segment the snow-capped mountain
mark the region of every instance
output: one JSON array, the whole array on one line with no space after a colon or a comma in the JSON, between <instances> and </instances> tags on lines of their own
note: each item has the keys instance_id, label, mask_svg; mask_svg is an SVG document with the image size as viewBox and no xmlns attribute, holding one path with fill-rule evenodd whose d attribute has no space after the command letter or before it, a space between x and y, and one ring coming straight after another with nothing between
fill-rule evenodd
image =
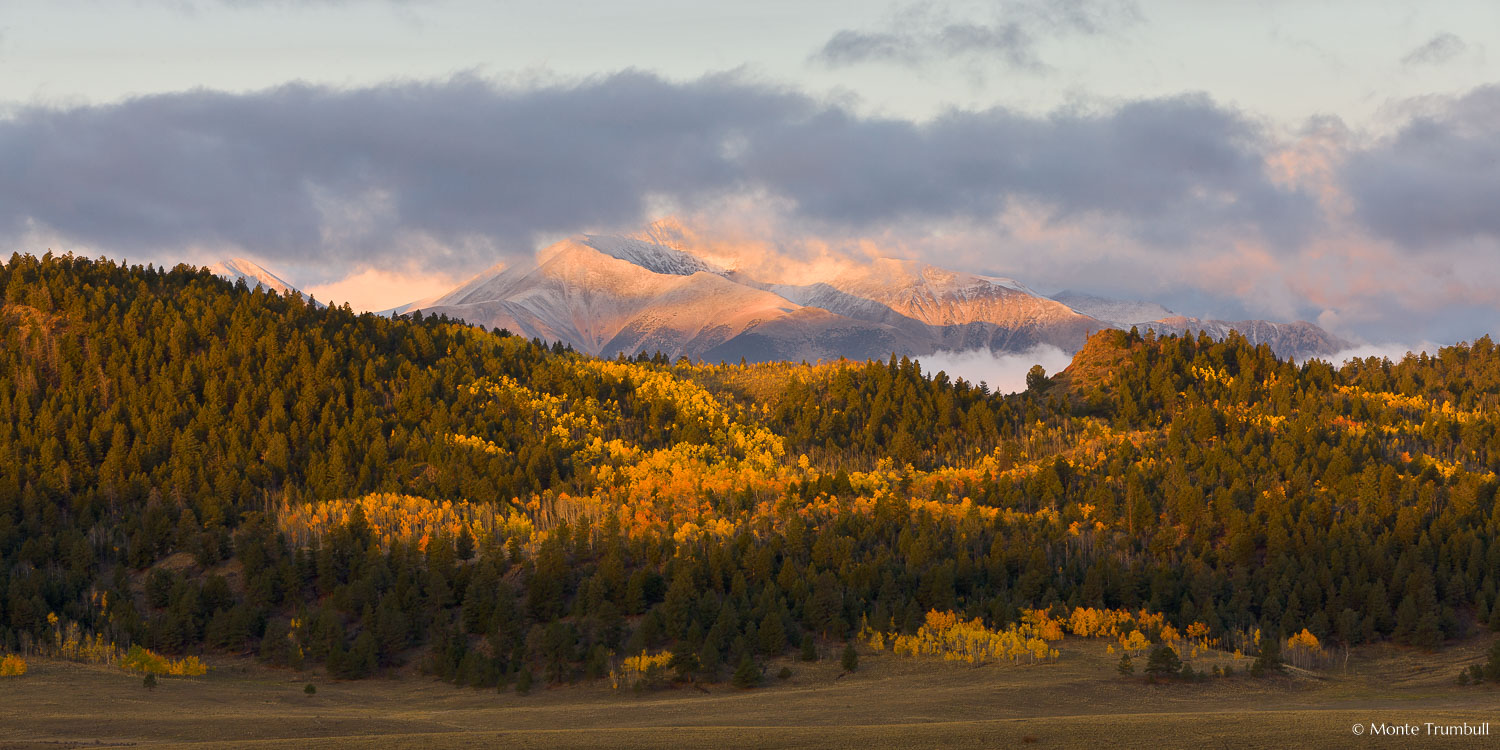
<instances>
[{"instance_id":1,"label":"snow-capped mountain","mask_svg":"<svg viewBox=\"0 0 1500 750\"><path fill-rule=\"evenodd\" d=\"M1313 357L1324 357L1352 348L1355 344L1330 333L1318 326L1304 321L1281 323L1259 320L1231 321L1209 320L1180 316L1171 316L1137 325L1143 330L1149 328L1161 333L1181 334L1203 332L1213 338L1222 339L1232 331L1237 331L1252 345L1267 344L1280 356L1300 362Z\"/></svg>"},{"instance_id":2,"label":"snow-capped mountain","mask_svg":"<svg viewBox=\"0 0 1500 750\"><path fill-rule=\"evenodd\" d=\"M242 280L251 288L262 287L283 294L299 292L296 288L270 271L252 261L241 258L230 258L208 266L207 270L231 282Z\"/></svg>"},{"instance_id":3,"label":"snow-capped mountain","mask_svg":"<svg viewBox=\"0 0 1500 750\"><path fill-rule=\"evenodd\" d=\"M750 328L799 311L801 306L776 294L731 281L691 256L670 248L611 237L584 237L562 241L542 251L532 263L482 274L423 308L424 313L445 315L548 340L562 340L583 351L605 355L643 350L702 357Z\"/></svg>"},{"instance_id":4,"label":"snow-capped mountain","mask_svg":"<svg viewBox=\"0 0 1500 750\"><path fill-rule=\"evenodd\" d=\"M603 356L644 351L711 360L859 359L965 350L1024 351L1045 343L1073 353L1093 330L1144 325L1165 332L1206 330L1215 337L1237 328L1254 343L1267 342L1282 356L1303 357L1334 352L1348 345L1309 323L1275 324L1257 320L1232 323L1176 317L1158 304L1119 302L1070 292L1049 298L1012 279L954 271L914 261L882 258L802 283L770 283L743 271L725 269L685 251L635 238L585 235L553 244L524 265L492 267L439 298L395 308L393 315L417 309L549 341L563 341L584 352Z\"/></svg>"},{"instance_id":5,"label":"snow-capped mountain","mask_svg":"<svg viewBox=\"0 0 1500 750\"><path fill-rule=\"evenodd\" d=\"M677 249L629 237L586 235L584 241L591 247L614 258L626 261L658 274L689 276L702 271L723 276L724 270L697 257Z\"/></svg>"},{"instance_id":6,"label":"snow-capped mountain","mask_svg":"<svg viewBox=\"0 0 1500 750\"><path fill-rule=\"evenodd\" d=\"M243 281L250 289L263 288L284 295L294 294L305 297L304 293L274 273L254 262L243 258L230 258L207 266L207 270L230 282ZM324 307L323 303L314 301L317 306Z\"/></svg>"},{"instance_id":7,"label":"snow-capped mountain","mask_svg":"<svg viewBox=\"0 0 1500 750\"><path fill-rule=\"evenodd\" d=\"M1065 290L1051 297L1079 312L1122 329L1136 327L1142 331L1151 330L1164 334L1205 333L1214 338L1224 338L1231 331L1237 331L1253 345L1267 344L1280 356L1300 361L1315 356L1325 356L1350 348L1353 344L1309 322L1278 323L1261 320L1228 321L1203 319L1179 315L1156 303L1143 301L1117 300Z\"/></svg>"}]
</instances>

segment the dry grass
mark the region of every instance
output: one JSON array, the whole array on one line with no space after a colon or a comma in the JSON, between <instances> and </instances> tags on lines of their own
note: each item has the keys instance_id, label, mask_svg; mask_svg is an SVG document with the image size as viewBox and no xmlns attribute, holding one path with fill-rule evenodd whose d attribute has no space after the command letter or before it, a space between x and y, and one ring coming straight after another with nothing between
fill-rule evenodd
<instances>
[{"instance_id":1,"label":"dry grass","mask_svg":"<svg viewBox=\"0 0 1500 750\"><path fill-rule=\"evenodd\" d=\"M875 749L889 747L1366 747L1400 742L1352 735L1351 724L1372 722L1500 722L1495 710L1500 692L1490 686L1462 688L1453 683L1460 665L1475 661L1490 641L1484 638L1431 655L1383 647L1354 654L1347 671L1261 681L1246 677L1189 684L1151 684L1114 675L1115 660L1099 641L1068 641L1059 664L978 667L866 653L859 672L842 676L832 660L811 665L789 662L795 676L749 692L721 686L648 692L612 691L602 684L543 689L526 696L456 688L419 676L342 683L243 663L224 665L202 680L164 679L155 691L143 690L139 678L106 669L35 660L27 677L0 682L0 750L94 746L320 748L603 747L803 747ZM1489 744L1494 738L1466 738L1452 745ZM1444 747L1443 738L1422 738L1422 746ZM302 694L309 678L319 686L316 696Z\"/></svg>"}]
</instances>

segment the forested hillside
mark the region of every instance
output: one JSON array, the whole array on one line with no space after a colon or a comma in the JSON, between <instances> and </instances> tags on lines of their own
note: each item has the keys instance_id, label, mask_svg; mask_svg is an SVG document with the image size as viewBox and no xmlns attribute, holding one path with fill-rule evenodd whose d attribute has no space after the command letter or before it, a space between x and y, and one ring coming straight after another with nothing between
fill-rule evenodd
<instances>
[{"instance_id":1,"label":"forested hillside","mask_svg":"<svg viewBox=\"0 0 1500 750\"><path fill-rule=\"evenodd\" d=\"M561 347L427 317L393 321L243 287L194 268L151 269L69 257L13 256L0 271L0 645L6 650L56 650L73 635L179 656L252 651L268 661L357 677L409 663L466 684L577 680L648 668L652 658L696 679L718 679L791 649L813 650L861 634L936 640L978 617L980 631L1019 638L996 653L1048 658L1043 642L1104 629L1158 641L1185 635L1253 652L1258 630L1346 645L1385 640L1433 650L1477 627L1500 627L1495 464L1500 461L1500 354L1488 339L1399 362L1290 365L1243 341L1106 332L1093 338L1068 371L1012 397L907 362L745 365L588 358Z\"/></svg>"}]
</instances>

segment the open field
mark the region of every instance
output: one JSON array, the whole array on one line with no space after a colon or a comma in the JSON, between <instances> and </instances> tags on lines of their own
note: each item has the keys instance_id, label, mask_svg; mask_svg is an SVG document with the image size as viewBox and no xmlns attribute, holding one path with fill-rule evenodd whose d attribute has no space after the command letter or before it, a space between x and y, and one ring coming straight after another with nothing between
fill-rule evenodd
<instances>
[{"instance_id":1,"label":"open field","mask_svg":"<svg viewBox=\"0 0 1500 750\"><path fill-rule=\"evenodd\" d=\"M632 747L967 747L1317 747L1423 746L1500 747L1500 737L1355 737L1350 726L1372 722L1490 723L1500 733L1500 689L1454 685L1459 665L1478 661L1489 640L1480 638L1433 655L1381 647L1354 654L1348 672L1260 681L1242 677L1189 684L1154 684L1118 678L1102 641L1069 640L1056 665L979 667L866 653L859 672L842 676L833 660L810 665L790 662L794 677L746 692L724 685L643 692L610 690L604 683L536 690L529 696L456 688L418 675L344 683L242 663L224 664L202 680L167 679L149 693L136 677L103 668L34 660L28 676L0 682L0 750L94 746L311 748ZM309 678L319 687L315 696L302 694Z\"/></svg>"}]
</instances>

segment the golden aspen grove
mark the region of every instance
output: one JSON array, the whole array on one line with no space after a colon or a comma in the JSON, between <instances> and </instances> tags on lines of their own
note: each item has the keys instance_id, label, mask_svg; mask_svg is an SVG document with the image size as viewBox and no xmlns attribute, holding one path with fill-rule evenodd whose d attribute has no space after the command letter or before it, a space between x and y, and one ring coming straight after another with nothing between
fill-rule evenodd
<instances>
[{"instance_id":1,"label":"golden aspen grove","mask_svg":"<svg viewBox=\"0 0 1500 750\"><path fill-rule=\"evenodd\" d=\"M0 378L0 645L7 654L35 654L163 675L201 676L218 656L251 655L269 664L357 679L407 666L477 688L603 680L616 687L726 681L737 667L848 642L905 657L1013 667L1055 664L1065 638L1100 639L1136 660L1165 644L1189 666L1201 655L1258 657L1268 637L1293 669L1325 669L1334 649L1382 642L1424 650L1500 625L1500 512L1494 468L1500 457L1500 353L1488 339L1402 360L1288 363L1243 340L1105 330L1093 336L1068 370L1009 396L893 356L888 361L749 364L672 361L653 353L599 360L554 344L417 314L392 320L227 283L195 267L160 269L64 256L15 256L0 271L4 341ZM8 655L2 673L24 674L26 662Z\"/></svg>"}]
</instances>

